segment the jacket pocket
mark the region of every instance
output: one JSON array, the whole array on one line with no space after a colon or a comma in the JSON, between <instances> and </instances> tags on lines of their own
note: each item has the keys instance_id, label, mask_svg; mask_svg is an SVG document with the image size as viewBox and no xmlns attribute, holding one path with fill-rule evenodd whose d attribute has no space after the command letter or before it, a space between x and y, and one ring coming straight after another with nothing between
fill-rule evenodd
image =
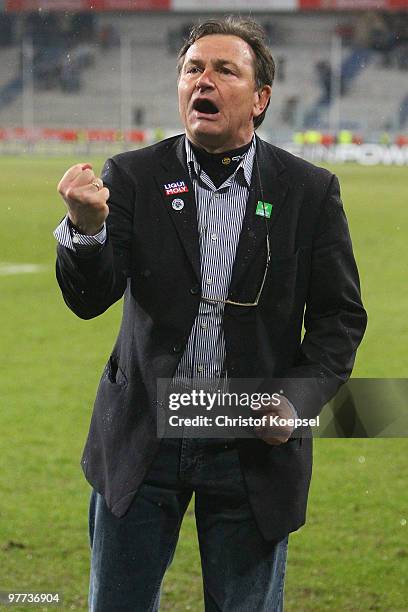
<instances>
[{"instance_id":1,"label":"jacket pocket","mask_svg":"<svg viewBox=\"0 0 408 612\"><path fill-rule=\"evenodd\" d=\"M116 384L122 387L126 387L128 383L126 375L122 369L119 365L116 355L112 354L109 359L107 364L105 368L105 376L112 384Z\"/></svg>"}]
</instances>

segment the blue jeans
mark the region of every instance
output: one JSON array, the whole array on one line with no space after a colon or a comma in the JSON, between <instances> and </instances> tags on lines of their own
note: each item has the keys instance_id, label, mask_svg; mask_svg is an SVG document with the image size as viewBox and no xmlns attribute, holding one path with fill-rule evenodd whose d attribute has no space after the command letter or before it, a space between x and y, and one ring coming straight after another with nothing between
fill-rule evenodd
<instances>
[{"instance_id":1,"label":"blue jeans","mask_svg":"<svg viewBox=\"0 0 408 612\"><path fill-rule=\"evenodd\" d=\"M249 504L234 442L198 439L162 439L159 451L126 515L119 519L109 511L102 496L93 491L91 498L89 521L92 554L89 599L89 609L93 612L156 612L159 608L160 590L164 574L172 560L178 539L181 523L194 491L195 494L195 514L200 551L206 612L281 612L283 608L283 592L288 538L271 543L264 540L256 524Z\"/></svg>"}]
</instances>

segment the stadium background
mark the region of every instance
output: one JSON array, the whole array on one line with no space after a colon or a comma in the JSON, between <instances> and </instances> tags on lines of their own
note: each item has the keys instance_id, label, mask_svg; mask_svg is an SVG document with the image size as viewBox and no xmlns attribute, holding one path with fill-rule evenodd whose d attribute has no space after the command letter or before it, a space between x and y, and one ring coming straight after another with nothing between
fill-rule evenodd
<instances>
[{"instance_id":1,"label":"stadium background","mask_svg":"<svg viewBox=\"0 0 408 612\"><path fill-rule=\"evenodd\" d=\"M369 328L356 362L355 377L406 378L408 369L406 344L407 280L408 47L407 0L206 0L111 0L0 0L0 300L3 325L0 362L0 591L59 591L64 597L63 609L85 610L89 556L86 520L88 489L77 466L88 425L95 388L114 339L121 313L120 303L97 320L85 322L74 319L61 301L53 275L54 245L52 231L64 212L54 187L69 164L90 160L98 173L105 157L118 151L144 145L181 131L176 102L176 52L191 23L206 16L232 12L252 15L265 26L278 70L271 103L260 136L330 168L339 175L362 279L363 295L369 314ZM316 440L315 465L307 527L291 537L287 585L287 611L329 611L408 610L408 499L406 469L406 439ZM164 584L162 610L203 610L200 570L192 506L187 513L177 554Z\"/></svg>"}]
</instances>

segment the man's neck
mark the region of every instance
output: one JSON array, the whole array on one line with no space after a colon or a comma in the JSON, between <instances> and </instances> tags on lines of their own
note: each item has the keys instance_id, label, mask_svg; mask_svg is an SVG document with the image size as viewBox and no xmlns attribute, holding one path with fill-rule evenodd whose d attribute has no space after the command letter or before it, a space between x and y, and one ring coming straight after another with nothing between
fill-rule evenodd
<instances>
[{"instance_id":1,"label":"man's neck","mask_svg":"<svg viewBox=\"0 0 408 612\"><path fill-rule=\"evenodd\" d=\"M234 173L252 144L252 141L241 147L219 153L210 153L204 149L197 146L189 141L191 148L200 167L211 179L217 188L223 183Z\"/></svg>"},{"instance_id":2,"label":"man's neck","mask_svg":"<svg viewBox=\"0 0 408 612\"><path fill-rule=\"evenodd\" d=\"M200 149L212 155L230 152L250 144L254 136L253 130L252 133L248 134L244 137L235 139L234 141L230 141L223 143L214 143L208 142L204 140L195 138L190 134L186 133L186 136L190 142L195 148Z\"/></svg>"}]
</instances>

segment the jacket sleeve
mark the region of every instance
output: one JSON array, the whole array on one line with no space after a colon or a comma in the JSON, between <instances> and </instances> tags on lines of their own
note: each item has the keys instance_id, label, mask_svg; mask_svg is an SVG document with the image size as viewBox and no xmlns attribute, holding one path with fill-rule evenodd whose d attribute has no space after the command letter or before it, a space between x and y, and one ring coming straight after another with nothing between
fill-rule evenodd
<instances>
[{"instance_id":1,"label":"jacket sleeve","mask_svg":"<svg viewBox=\"0 0 408 612\"><path fill-rule=\"evenodd\" d=\"M109 209L109 214L106 221L107 231L107 239L102 248L89 255L85 256L59 244L57 248L56 276L65 301L71 310L81 318L88 319L95 317L104 312L108 307L121 298L126 287L130 266L132 236L133 214L135 195L134 183L131 177L120 168L114 159L108 159L105 164L101 175L104 185L110 190L110 196L108 201Z\"/></svg>"},{"instance_id":2,"label":"jacket sleeve","mask_svg":"<svg viewBox=\"0 0 408 612\"><path fill-rule=\"evenodd\" d=\"M361 301L359 277L346 218L340 196L340 188L337 178L333 176L322 204L313 244L310 280L304 319L305 334L294 366L289 369L278 383L286 396L293 404L301 418L314 418L336 393L341 384L347 381L352 371L357 348L364 334L367 322L367 316Z\"/></svg>"}]
</instances>

